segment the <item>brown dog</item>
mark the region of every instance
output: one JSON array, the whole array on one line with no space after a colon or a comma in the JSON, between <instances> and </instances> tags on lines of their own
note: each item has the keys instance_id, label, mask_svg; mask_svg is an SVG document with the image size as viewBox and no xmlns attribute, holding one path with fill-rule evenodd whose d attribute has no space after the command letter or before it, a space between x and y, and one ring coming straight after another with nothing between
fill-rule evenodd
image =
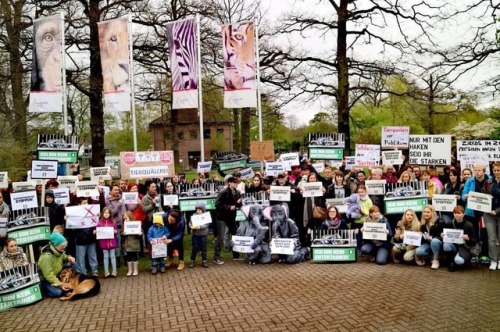
<instances>
[{"instance_id":1,"label":"brown dog","mask_svg":"<svg viewBox=\"0 0 500 332\"><path fill-rule=\"evenodd\" d=\"M66 268L60 272L59 276L60 282L52 285L60 287L64 286L70 289L69 293L59 299L63 300L74 300L93 296L98 294L101 286L98 278L93 276L89 276L75 272L70 268Z\"/></svg>"}]
</instances>

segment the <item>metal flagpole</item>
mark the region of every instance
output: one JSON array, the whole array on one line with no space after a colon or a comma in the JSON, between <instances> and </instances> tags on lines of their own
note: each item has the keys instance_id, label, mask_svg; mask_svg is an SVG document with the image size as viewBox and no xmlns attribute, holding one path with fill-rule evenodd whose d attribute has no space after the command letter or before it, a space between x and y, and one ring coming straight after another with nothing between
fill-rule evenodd
<instances>
[{"instance_id":1,"label":"metal flagpole","mask_svg":"<svg viewBox=\"0 0 500 332\"><path fill-rule=\"evenodd\" d=\"M62 75L62 83L63 83L62 87L63 109L63 115L64 135L68 135L68 124L67 103L67 99L66 72L65 49L65 40L64 19L64 15L62 11L60 12L61 30L61 59L62 69L61 67Z\"/></svg>"},{"instance_id":2,"label":"metal flagpole","mask_svg":"<svg viewBox=\"0 0 500 332\"><path fill-rule=\"evenodd\" d=\"M256 50L255 54L256 58L256 68L257 90L257 106L258 116L259 136L259 141L263 141L262 124L262 118L261 99L260 76L260 59L259 44L258 25L258 21L254 23L255 29L255 46Z\"/></svg>"},{"instance_id":3,"label":"metal flagpole","mask_svg":"<svg viewBox=\"0 0 500 332\"><path fill-rule=\"evenodd\" d=\"M201 162L204 162L205 158L204 151L204 136L203 113L203 109L202 86L201 63L201 54L200 31L200 15L196 13L196 23L197 25L196 30L197 36L196 40L197 44L198 72L198 105L199 115L200 137L200 154Z\"/></svg>"},{"instance_id":4,"label":"metal flagpole","mask_svg":"<svg viewBox=\"0 0 500 332\"><path fill-rule=\"evenodd\" d=\"M131 91L130 95L131 101L131 110L133 130L133 138L134 152L137 152L137 136L135 107L134 76L133 48L132 29L132 18L130 14L128 15L129 45L129 57L130 73L129 79L131 83L130 86Z\"/></svg>"}]
</instances>

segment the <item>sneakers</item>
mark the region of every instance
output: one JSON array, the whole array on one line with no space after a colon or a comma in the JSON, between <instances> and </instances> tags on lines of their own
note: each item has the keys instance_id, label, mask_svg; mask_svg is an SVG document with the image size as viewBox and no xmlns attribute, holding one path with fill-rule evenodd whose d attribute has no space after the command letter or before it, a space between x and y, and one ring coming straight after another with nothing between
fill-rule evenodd
<instances>
[{"instance_id":1,"label":"sneakers","mask_svg":"<svg viewBox=\"0 0 500 332\"><path fill-rule=\"evenodd\" d=\"M194 268L195 266L195 262L194 261L190 261L189 266L189 268Z\"/></svg>"},{"instance_id":2,"label":"sneakers","mask_svg":"<svg viewBox=\"0 0 500 332\"><path fill-rule=\"evenodd\" d=\"M490 264L490 260L489 257L485 256L483 256L479 258L479 262L484 265L486 265Z\"/></svg>"},{"instance_id":3,"label":"sneakers","mask_svg":"<svg viewBox=\"0 0 500 332\"><path fill-rule=\"evenodd\" d=\"M490 265L489 269L493 271L495 271L497 269L498 265L498 263L494 261L493 260L490 264Z\"/></svg>"},{"instance_id":4,"label":"sneakers","mask_svg":"<svg viewBox=\"0 0 500 332\"><path fill-rule=\"evenodd\" d=\"M223 265L224 263L219 257L218 259L214 259L213 262L218 265Z\"/></svg>"},{"instance_id":5,"label":"sneakers","mask_svg":"<svg viewBox=\"0 0 500 332\"><path fill-rule=\"evenodd\" d=\"M160 273L165 273L165 267L161 266L163 267L160 267Z\"/></svg>"},{"instance_id":6,"label":"sneakers","mask_svg":"<svg viewBox=\"0 0 500 332\"><path fill-rule=\"evenodd\" d=\"M439 261L440 260L433 260L432 262L431 269L435 269L435 270L439 269L440 264Z\"/></svg>"},{"instance_id":7,"label":"sneakers","mask_svg":"<svg viewBox=\"0 0 500 332\"><path fill-rule=\"evenodd\" d=\"M92 276L96 277L100 277L99 276L98 272L94 272L93 274L92 272Z\"/></svg>"},{"instance_id":8,"label":"sneakers","mask_svg":"<svg viewBox=\"0 0 500 332\"><path fill-rule=\"evenodd\" d=\"M105 272L104 278L105 276L105 278L109 278L110 277L110 273L109 272Z\"/></svg>"},{"instance_id":9,"label":"sneakers","mask_svg":"<svg viewBox=\"0 0 500 332\"><path fill-rule=\"evenodd\" d=\"M473 256L471 259L471 263L477 263L478 261L478 257L477 256Z\"/></svg>"},{"instance_id":10,"label":"sneakers","mask_svg":"<svg viewBox=\"0 0 500 332\"><path fill-rule=\"evenodd\" d=\"M157 268L156 267L152 267L151 269L151 273L152 275L156 275L157 273Z\"/></svg>"},{"instance_id":11,"label":"sneakers","mask_svg":"<svg viewBox=\"0 0 500 332\"><path fill-rule=\"evenodd\" d=\"M117 271L113 271L111 274L112 279L113 278L116 278L117 276Z\"/></svg>"},{"instance_id":12,"label":"sneakers","mask_svg":"<svg viewBox=\"0 0 500 332\"><path fill-rule=\"evenodd\" d=\"M208 267L208 263L205 259L203 262L202 260L202 265L204 268L208 268L209 266Z\"/></svg>"}]
</instances>

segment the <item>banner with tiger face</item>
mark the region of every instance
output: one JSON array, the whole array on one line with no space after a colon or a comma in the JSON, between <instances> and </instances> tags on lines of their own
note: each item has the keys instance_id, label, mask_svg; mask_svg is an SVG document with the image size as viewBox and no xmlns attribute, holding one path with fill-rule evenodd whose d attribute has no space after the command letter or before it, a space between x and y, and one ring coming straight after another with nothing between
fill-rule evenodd
<instances>
[{"instance_id":1,"label":"banner with tiger face","mask_svg":"<svg viewBox=\"0 0 500 332\"><path fill-rule=\"evenodd\" d=\"M29 112L62 112L62 59L63 55L62 50L62 41L64 37L63 22L61 15L55 15L34 20L33 25L33 46L30 95Z\"/></svg>"},{"instance_id":2,"label":"banner with tiger face","mask_svg":"<svg viewBox=\"0 0 500 332\"><path fill-rule=\"evenodd\" d=\"M130 94L131 90L130 75L131 65L129 47L129 27L128 16L119 18L98 23L99 42L103 80L103 89L105 100L105 110L122 112L131 110Z\"/></svg>"},{"instance_id":3,"label":"banner with tiger face","mask_svg":"<svg viewBox=\"0 0 500 332\"><path fill-rule=\"evenodd\" d=\"M166 33L168 42L172 81L172 95L173 103L172 107L175 109L198 108L198 65L197 24L195 18L192 19L180 20L166 24Z\"/></svg>"},{"instance_id":4,"label":"banner with tiger face","mask_svg":"<svg viewBox=\"0 0 500 332\"><path fill-rule=\"evenodd\" d=\"M257 107L256 82L255 46L254 39L254 26L253 22L241 22L222 26L223 48L224 78L224 108Z\"/></svg>"}]
</instances>

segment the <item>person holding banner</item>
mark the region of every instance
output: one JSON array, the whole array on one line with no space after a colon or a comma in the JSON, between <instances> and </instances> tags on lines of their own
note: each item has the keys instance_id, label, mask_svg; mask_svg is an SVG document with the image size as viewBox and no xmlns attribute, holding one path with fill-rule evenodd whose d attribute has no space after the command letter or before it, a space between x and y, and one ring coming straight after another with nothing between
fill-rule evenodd
<instances>
[{"instance_id":1,"label":"person holding banner","mask_svg":"<svg viewBox=\"0 0 500 332\"><path fill-rule=\"evenodd\" d=\"M493 170L494 178L487 180L485 187L486 187L486 193L493 196L492 203L492 211L489 213L484 213L484 222L486 227L488 238L488 244L490 263L489 269L492 270L500 269L500 256L499 254L500 250L498 246L500 235L500 162L496 161L493 165Z\"/></svg>"},{"instance_id":2,"label":"person holding banner","mask_svg":"<svg viewBox=\"0 0 500 332\"><path fill-rule=\"evenodd\" d=\"M440 237L443 227L443 225L438 218L435 208L431 204L424 207L422 213L420 231L422 234L421 246L417 248L416 247L415 258L417 265L421 266L425 265L425 257L426 257L432 254L433 260L432 259L431 269L439 269L440 264L439 259L440 253L442 246L442 241Z\"/></svg>"},{"instance_id":3,"label":"person holding banner","mask_svg":"<svg viewBox=\"0 0 500 332\"><path fill-rule=\"evenodd\" d=\"M153 225L148 229L147 236L147 241L153 246L157 239L158 240L164 243L168 243L167 237L170 237L170 234L168 230L164 225L163 217L159 214L155 214L152 221ZM151 274L155 276L159 268L161 273L165 273L165 258L163 257L154 258L152 254L151 267Z\"/></svg>"},{"instance_id":4,"label":"person holding banner","mask_svg":"<svg viewBox=\"0 0 500 332\"><path fill-rule=\"evenodd\" d=\"M76 247L76 271L83 274L87 274L86 263L86 257L88 257L91 269L92 275L98 277L98 264L96 246L96 240L94 235L95 227L90 227L86 228L79 228L74 230L74 235ZM78 197L79 205L88 205L88 197Z\"/></svg>"},{"instance_id":5,"label":"person holding banner","mask_svg":"<svg viewBox=\"0 0 500 332\"><path fill-rule=\"evenodd\" d=\"M295 240L293 255L279 255L279 262L290 264L295 264L306 260L309 254L308 250L307 248L303 248L299 239L299 229L293 220L289 218L287 214L288 208L287 204L275 205L266 208L264 215L269 208L270 210L270 216L272 220L272 238L293 239Z\"/></svg>"},{"instance_id":6,"label":"person holding banner","mask_svg":"<svg viewBox=\"0 0 500 332\"><path fill-rule=\"evenodd\" d=\"M463 189L463 184L460 180L460 172L455 169L450 169L449 177L449 181L445 184L443 192L444 195L455 195L457 201L457 205L461 205L464 206L464 202L461 199L461 193ZM441 216L446 224L450 223L453 218L453 214L450 212L441 212Z\"/></svg>"},{"instance_id":7,"label":"person holding banner","mask_svg":"<svg viewBox=\"0 0 500 332\"><path fill-rule=\"evenodd\" d=\"M324 220L314 216L313 211L314 207L318 207L326 212L326 200L324 196L307 197L303 197L303 225L306 229L308 234L310 234L312 230L319 230ZM315 173L310 173L307 178L307 183L319 182ZM322 185L321 187L323 194L327 191ZM302 195L304 192L304 190L301 186L300 191Z\"/></svg>"},{"instance_id":8,"label":"person holding banner","mask_svg":"<svg viewBox=\"0 0 500 332\"><path fill-rule=\"evenodd\" d=\"M126 225L129 225L137 220L130 211L126 211L123 217L123 230L121 235L124 237L124 246L126 254L126 260L128 269L127 276L131 276L132 275L137 276L139 271L138 267L139 263L138 261L139 257L139 253L142 252L141 247L143 236L142 227L140 230L140 234L128 234L125 232L127 228Z\"/></svg>"},{"instance_id":9,"label":"person holding banner","mask_svg":"<svg viewBox=\"0 0 500 332\"><path fill-rule=\"evenodd\" d=\"M118 241L115 254L118 262L118 266L120 266L121 248L121 231L122 227L123 215L125 211L125 206L120 190L119 186L113 183L110 187L110 192L106 200L106 205L110 210L112 214L112 218L117 227L118 234L117 237L117 241Z\"/></svg>"},{"instance_id":10,"label":"person holding banner","mask_svg":"<svg viewBox=\"0 0 500 332\"><path fill-rule=\"evenodd\" d=\"M202 257L202 265L204 268L208 268L207 253L208 224L198 225L194 226L191 218L188 225L192 230L192 244L191 259L189 264L189 268L194 268L197 253L200 252ZM206 212L206 207L202 202L198 202L195 207L195 214L200 215Z\"/></svg>"},{"instance_id":11,"label":"person holding banner","mask_svg":"<svg viewBox=\"0 0 500 332\"><path fill-rule=\"evenodd\" d=\"M67 263L71 264L75 264L75 258L64 253L68 243L66 239L63 235L57 232L53 232L50 236L48 245L43 248L38 262L39 274L41 282L42 293L47 296L53 298L62 296L66 292L71 290L65 286L57 287L52 285L61 282L57 277Z\"/></svg>"},{"instance_id":12,"label":"person holding banner","mask_svg":"<svg viewBox=\"0 0 500 332\"><path fill-rule=\"evenodd\" d=\"M392 248L392 256L394 263L399 263L402 255L405 262L410 262L415 259L415 253L416 247L412 245L405 245L403 242L404 236L404 232L407 231L420 232L420 222L414 210L412 209L407 209L403 215L401 220L397 223L396 228L396 232L393 238L394 244Z\"/></svg>"},{"instance_id":13,"label":"person holding banner","mask_svg":"<svg viewBox=\"0 0 500 332\"><path fill-rule=\"evenodd\" d=\"M104 266L105 278L111 277L115 278L117 275L117 266L116 261L115 250L118 246L117 233L118 235L118 227L116 222L114 221L110 207L105 207L101 212L100 219L96 226L97 228L102 227L112 227L114 235L113 238L103 239L99 239L99 245L103 252L103 260ZM112 271L110 275L109 271L109 262L111 262ZM96 234L96 230L94 230L94 234Z\"/></svg>"},{"instance_id":14,"label":"person holding banner","mask_svg":"<svg viewBox=\"0 0 500 332\"><path fill-rule=\"evenodd\" d=\"M441 236L443 239L443 251L447 256L449 263L449 271L452 272L456 271L457 266L462 266L466 263L471 261L472 255L470 250L477 242L474 227L471 222L467 221L465 217L464 207L460 206L456 206L453 210L454 218L449 228L463 231L462 238L464 242L460 244L447 242L444 238L444 232Z\"/></svg>"},{"instance_id":15,"label":"person holding banner","mask_svg":"<svg viewBox=\"0 0 500 332\"><path fill-rule=\"evenodd\" d=\"M380 265L384 265L388 263L389 252L391 248L390 238L393 236L393 233L389 223L385 217L381 214L378 206L375 205L369 208L369 215L364 222L377 223L385 223L387 238L384 241L380 240L363 240L363 244L361 247L361 254L374 257L376 264ZM366 230L362 226L360 230L362 234Z\"/></svg>"}]
</instances>

